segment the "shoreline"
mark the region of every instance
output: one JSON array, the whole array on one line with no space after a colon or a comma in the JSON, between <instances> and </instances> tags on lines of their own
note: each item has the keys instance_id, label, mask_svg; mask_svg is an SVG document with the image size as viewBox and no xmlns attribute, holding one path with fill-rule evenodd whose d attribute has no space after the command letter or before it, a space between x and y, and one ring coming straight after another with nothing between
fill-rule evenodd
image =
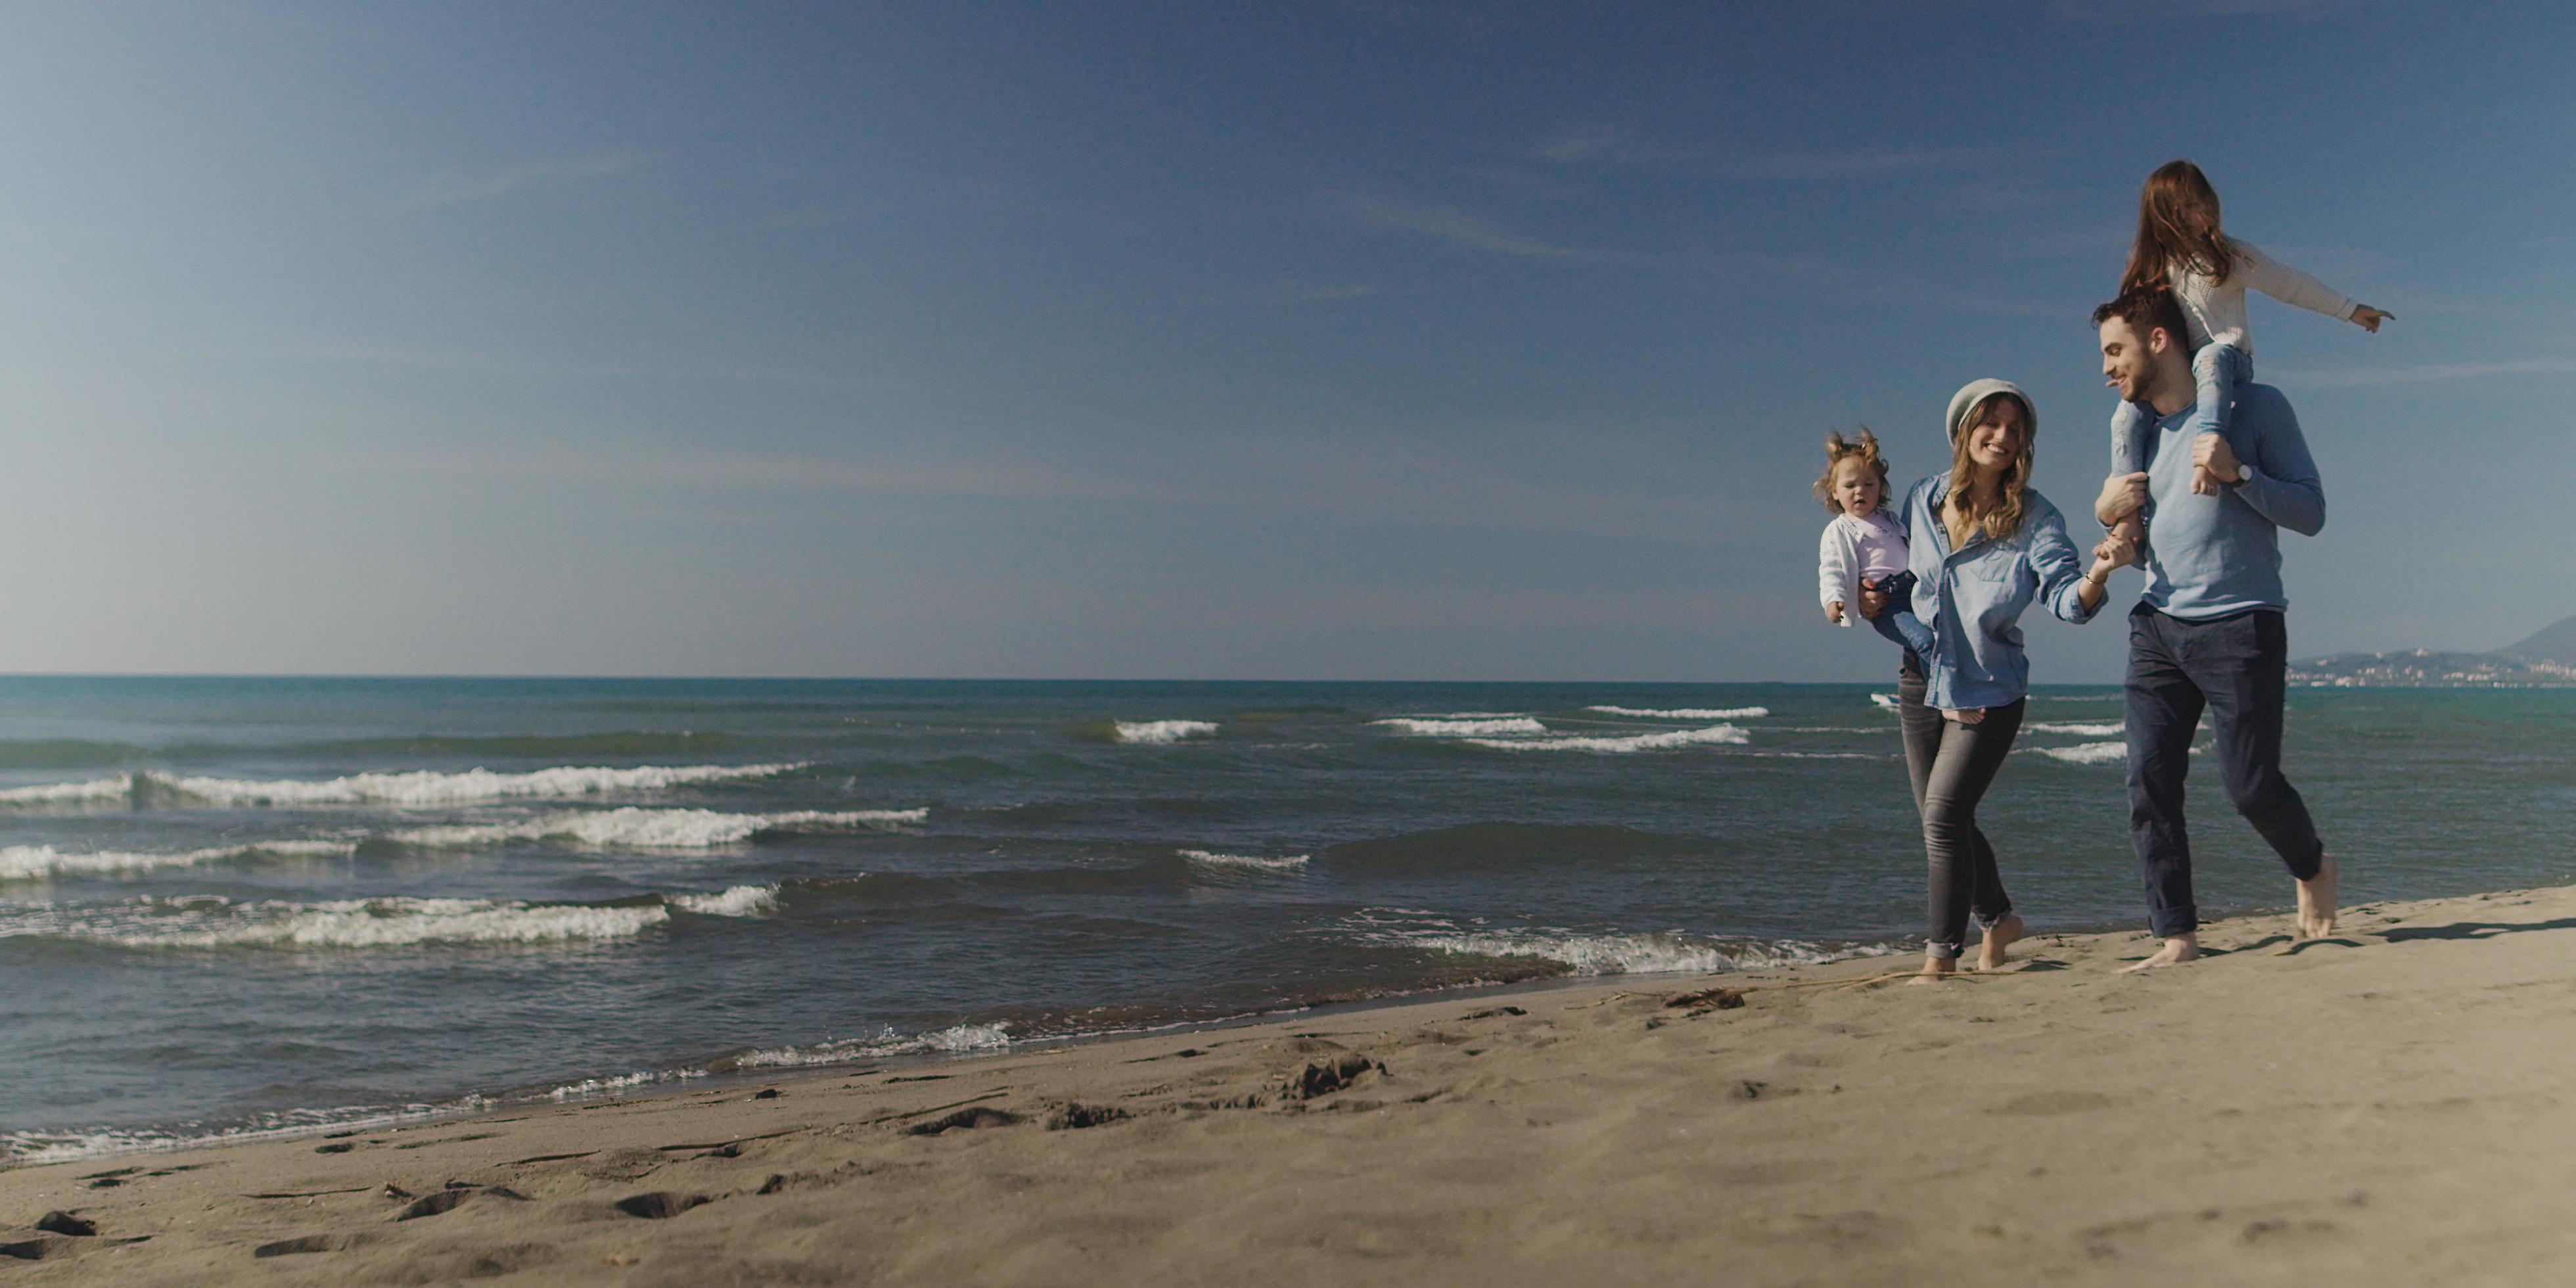
<instances>
[{"instance_id":1,"label":"shoreline","mask_svg":"<svg viewBox=\"0 0 2576 1288\"><path fill-rule=\"evenodd\" d=\"M426 1282L491 1275L528 1283L1306 1281L1337 1273L1459 1284L1519 1279L1638 1282L1723 1272L1739 1283L1916 1283L2038 1269L2046 1282L2125 1283L2178 1273L2239 1283L2531 1276L2576 1255L2557 1200L2576 1171L2560 1144L2576 1131L2576 886L2354 907L2336 937L2285 952L2284 916L2241 917L2204 928L2208 960L2137 977L2113 973L2152 945L2143 933L2034 934L2009 970L1919 989L1896 985L1910 957L1705 976L1608 977L1441 993L1182 1032L1131 1034L925 1062L820 1068L574 1104L533 1105L316 1139L274 1140L0 1170L0 1243L29 1283ZM97 1225L89 1237L35 1229L54 1210Z\"/></svg>"},{"instance_id":2,"label":"shoreline","mask_svg":"<svg viewBox=\"0 0 2576 1288\"><path fill-rule=\"evenodd\" d=\"M1203 1033L1423 1004L1589 988L1625 981L1651 987L1659 983L1750 975L1748 970L1707 975L1686 971L1583 974L1570 971L1560 975L1431 987L1361 998L1330 999L1288 1008L1125 1029L1032 1036L995 1048L899 1051L805 1064L784 1064L747 1069L727 1064L744 1053L735 1051L674 1068L588 1075L541 1090L535 1084L403 1105L349 1106L351 1118L271 1127L250 1127L59 1157L27 1159L0 1153L0 1175L24 1168L102 1163L204 1150L463 1122L519 1111L591 1107L813 1077L854 1076L1103 1043ZM1893 957L1913 960L1907 949L1863 946L1798 968ZM161 1128L145 1127L58 1131L59 1136L155 1133ZM887 1039L900 1045L983 1025L963 1021L951 1028ZM328 1113L334 1110L286 1110L276 1114Z\"/></svg>"}]
</instances>

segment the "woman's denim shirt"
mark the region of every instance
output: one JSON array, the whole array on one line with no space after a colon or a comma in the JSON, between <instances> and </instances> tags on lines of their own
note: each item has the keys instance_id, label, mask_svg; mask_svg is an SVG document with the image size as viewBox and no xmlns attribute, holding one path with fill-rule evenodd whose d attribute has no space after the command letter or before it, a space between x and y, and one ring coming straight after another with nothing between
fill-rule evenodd
<instances>
[{"instance_id":1,"label":"woman's denim shirt","mask_svg":"<svg viewBox=\"0 0 2576 1288\"><path fill-rule=\"evenodd\" d=\"M2024 491L2022 524L2014 536L1999 542L1974 529L1966 546L1954 552L1940 512L1950 490L1947 474L1919 480L1907 493L1901 512L1909 541L1909 570L1916 580L1911 608L1929 633L1932 646L1922 657L1927 680L1926 705L1945 710L2003 707L2027 695L2028 665L2018 620L2036 597L2044 598L2053 614L2070 623L2087 623L2095 612L2084 607L2080 595L2085 558L2068 537L2061 513L2035 489Z\"/></svg>"}]
</instances>

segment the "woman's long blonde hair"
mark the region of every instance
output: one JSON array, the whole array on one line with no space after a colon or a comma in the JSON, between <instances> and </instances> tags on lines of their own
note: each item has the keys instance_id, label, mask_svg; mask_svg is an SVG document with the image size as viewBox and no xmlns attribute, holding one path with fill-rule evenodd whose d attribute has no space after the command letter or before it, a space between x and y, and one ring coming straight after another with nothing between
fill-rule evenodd
<instances>
[{"instance_id":1,"label":"woman's long blonde hair","mask_svg":"<svg viewBox=\"0 0 2576 1288\"><path fill-rule=\"evenodd\" d=\"M1989 540L2006 541L2018 533L2024 515L2024 496L2032 475L2037 420L2026 400L2009 392L1996 392L1981 399L1962 417L1955 441L1947 506L1966 515L1970 490L1966 482L1977 477L1982 468L1971 458L1969 445L1975 429L1985 423L1997 403L2009 401L2019 409L2024 439L2019 453L1998 482L1996 505L1982 516L1978 524Z\"/></svg>"}]
</instances>

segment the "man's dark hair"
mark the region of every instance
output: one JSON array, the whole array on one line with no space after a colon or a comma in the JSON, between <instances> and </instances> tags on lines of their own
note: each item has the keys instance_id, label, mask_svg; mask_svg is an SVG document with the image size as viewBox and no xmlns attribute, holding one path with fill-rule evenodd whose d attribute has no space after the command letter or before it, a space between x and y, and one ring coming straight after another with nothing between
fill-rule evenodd
<instances>
[{"instance_id":1,"label":"man's dark hair","mask_svg":"<svg viewBox=\"0 0 2576 1288\"><path fill-rule=\"evenodd\" d=\"M2170 289L2160 285L2135 288L2124 292L2117 298L2098 307L2091 316L2095 327L2114 317L2124 320L2143 338L2154 328L2166 329L2173 345L2188 354L2188 326L2181 307Z\"/></svg>"}]
</instances>

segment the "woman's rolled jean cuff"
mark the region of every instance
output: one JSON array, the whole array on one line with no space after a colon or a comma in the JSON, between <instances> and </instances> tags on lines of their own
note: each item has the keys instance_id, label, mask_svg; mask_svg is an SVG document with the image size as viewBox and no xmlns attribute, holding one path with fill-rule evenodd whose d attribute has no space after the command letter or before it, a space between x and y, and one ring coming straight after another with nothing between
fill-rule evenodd
<instances>
[{"instance_id":1,"label":"woman's rolled jean cuff","mask_svg":"<svg viewBox=\"0 0 2576 1288\"><path fill-rule=\"evenodd\" d=\"M1947 960L1956 960L1964 955L1964 944L1936 943L1927 940L1926 955ZM1981 930L1990 931L2006 917L2012 915L2013 910L2008 903L2004 909L1990 916L1985 914L1974 914L1974 922Z\"/></svg>"}]
</instances>

